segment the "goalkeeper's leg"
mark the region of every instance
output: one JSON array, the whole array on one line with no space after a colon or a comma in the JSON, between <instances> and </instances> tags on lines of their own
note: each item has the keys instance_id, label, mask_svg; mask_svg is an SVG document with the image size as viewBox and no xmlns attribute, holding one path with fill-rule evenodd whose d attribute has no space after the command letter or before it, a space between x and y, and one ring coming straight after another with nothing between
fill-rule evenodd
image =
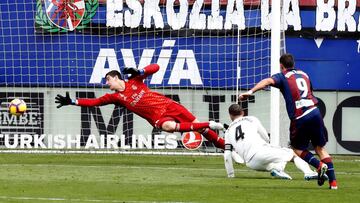
<instances>
[{"instance_id":1,"label":"goalkeeper's leg","mask_svg":"<svg viewBox=\"0 0 360 203\"><path fill-rule=\"evenodd\" d=\"M223 129L223 125L214 121L204 122L199 122L193 114L183 106L177 103L173 103L169 105L169 106L166 110L166 111L159 120L156 121L155 126L169 132L183 132L196 131L200 131L206 128L210 128L214 130L221 130Z\"/></svg>"},{"instance_id":2,"label":"goalkeeper's leg","mask_svg":"<svg viewBox=\"0 0 360 203\"><path fill-rule=\"evenodd\" d=\"M214 121L204 122L199 122L196 120L190 123L186 122L182 123L176 123L175 131L179 132L196 131L202 130L206 128L209 128L213 130L221 130L224 128L222 124Z\"/></svg>"},{"instance_id":3,"label":"goalkeeper's leg","mask_svg":"<svg viewBox=\"0 0 360 203\"><path fill-rule=\"evenodd\" d=\"M169 117L166 117L161 119L157 122L155 126L162 129L163 130L169 132L182 132L197 131L201 132L203 129L210 128L215 130L219 130L223 129L223 124L215 122L215 121L204 122L200 122L196 119L192 122L175 122L173 118Z\"/></svg>"},{"instance_id":4,"label":"goalkeeper's leg","mask_svg":"<svg viewBox=\"0 0 360 203\"><path fill-rule=\"evenodd\" d=\"M208 128L201 131L200 132L206 139L214 144L217 148L224 149L225 147L225 142L223 138L219 137L217 133L214 131Z\"/></svg>"},{"instance_id":5,"label":"goalkeeper's leg","mask_svg":"<svg viewBox=\"0 0 360 203\"><path fill-rule=\"evenodd\" d=\"M176 123L176 122L172 120L168 120L164 122L161 122L165 120L160 120L159 122L161 125L161 129L168 132L175 132L173 131L180 132L197 131L201 133L206 139L214 144L217 148L224 149L225 146L223 138L219 137L217 133L209 128L209 122L198 122L196 118L193 122L188 122Z\"/></svg>"},{"instance_id":6,"label":"goalkeeper's leg","mask_svg":"<svg viewBox=\"0 0 360 203\"><path fill-rule=\"evenodd\" d=\"M168 107L166 112L164 113L162 118L155 122L155 126L165 131L172 132L176 131L177 132L199 131L206 139L213 143L217 147L223 149L225 147L224 143L224 139L218 136L217 133L208 128L215 129L222 129L223 125L219 123L213 121L207 122L199 122L194 115L181 105L177 103L174 103Z\"/></svg>"}]
</instances>

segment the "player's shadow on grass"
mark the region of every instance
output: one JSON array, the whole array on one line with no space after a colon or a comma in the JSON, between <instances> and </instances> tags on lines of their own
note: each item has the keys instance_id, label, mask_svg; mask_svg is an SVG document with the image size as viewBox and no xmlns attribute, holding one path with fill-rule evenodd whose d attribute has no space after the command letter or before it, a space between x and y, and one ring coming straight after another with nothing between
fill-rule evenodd
<instances>
[{"instance_id":1,"label":"player's shadow on grass","mask_svg":"<svg viewBox=\"0 0 360 203\"><path fill-rule=\"evenodd\" d=\"M257 177L253 176L238 176L235 178L248 179L267 179L265 180L271 179L275 179L271 177L270 178L270 174L269 177L261 177L255 176Z\"/></svg>"},{"instance_id":2,"label":"player's shadow on grass","mask_svg":"<svg viewBox=\"0 0 360 203\"><path fill-rule=\"evenodd\" d=\"M189 174L185 176L187 177L191 177L198 178L199 176L202 177L206 178L210 178L215 179L213 178L220 179L229 179L226 176L226 174L193 174L189 175ZM255 179L262 180L280 180L278 179L274 179L274 178L270 176L270 174L269 173L269 177L261 176L247 176L235 175L237 176L233 179L244 179L242 180L248 179L252 179L257 180ZM281 180L284 181L288 181L286 180Z\"/></svg>"},{"instance_id":3,"label":"player's shadow on grass","mask_svg":"<svg viewBox=\"0 0 360 203\"><path fill-rule=\"evenodd\" d=\"M294 190L298 191L303 190L318 190L323 188L320 188L315 184L311 186L307 187L305 187L302 185L285 184L287 182L284 180L276 179L279 181L284 181L284 184L281 185L275 184L271 184L271 183L264 185L260 186L258 185L254 185L242 184L242 187L238 187L240 188L238 189L245 188L248 190L254 189L255 190L259 190L264 189L269 190L267 189L275 190L284 191L284 189L289 190ZM325 187L324 188L325 190Z\"/></svg>"}]
</instances>

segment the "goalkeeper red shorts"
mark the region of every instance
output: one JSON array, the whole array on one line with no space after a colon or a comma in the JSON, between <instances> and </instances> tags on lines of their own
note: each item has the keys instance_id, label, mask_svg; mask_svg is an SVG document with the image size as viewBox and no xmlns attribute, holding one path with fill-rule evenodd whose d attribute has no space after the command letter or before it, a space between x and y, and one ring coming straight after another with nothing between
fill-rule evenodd
<instances>
[{"instance_id":1,"label":"goalkeeper red shorts","mask_svg":"<svg viewBox=\"0 0 360 203\"><path fill-rule=\"evenodd\" d=\"M161 116L162 117L155 122L155 127L157 128L161 128L162 124L167 121L174 121L179 123L188 122L192 122L197 118L183 106L180 104L176 102L174 102L168 106L165 113Z\"/></svg>"}]
</instances>

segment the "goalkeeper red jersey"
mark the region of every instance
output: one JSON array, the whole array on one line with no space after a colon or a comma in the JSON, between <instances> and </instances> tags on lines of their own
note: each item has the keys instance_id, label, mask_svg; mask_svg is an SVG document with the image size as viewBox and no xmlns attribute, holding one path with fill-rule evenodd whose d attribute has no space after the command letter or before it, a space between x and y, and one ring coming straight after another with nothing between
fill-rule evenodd
<instances>
[{"instance_id":1,"label":"goalkeeper red jersey","mask_svg":"<svg viewBox=\"0 0 360 203\"><path fill-rule=\"evenodd\" d=\"M81 98L77 99L77 105L82 106L100 106L110 104L120 105L125 107L136 114L146 119L151 125L155 126L155 122L160 119L162 115L166 112L168 106L171 104L176 102L168 98L161 94L150 89L143 83L143 79L149 75L153 74L159 70L159 66L155 63L145 67L145 75L135 77L125 82L125 89L121 91L110 94L106 94L101 97L93 99L87 99Z\"/></svg>"}]
</instances>

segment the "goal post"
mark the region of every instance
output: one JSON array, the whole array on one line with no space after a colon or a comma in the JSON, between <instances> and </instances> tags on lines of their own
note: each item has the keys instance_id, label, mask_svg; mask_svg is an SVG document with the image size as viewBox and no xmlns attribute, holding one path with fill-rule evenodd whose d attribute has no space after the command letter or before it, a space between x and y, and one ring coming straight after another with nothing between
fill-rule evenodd
<instances>
[{"instance_id":1,"label":"goal post","mask_svg":"<svg viewBox=\"0 0 360 203\"><path fill-rule=\"evenodd\" d=\"M271 19L272 23L271 25L272 29L271 34L271 66L270 71L272 75L279 72L280 66L279 60L280 56L281 46L281 28L280 30L281 24L281 1L272 1L272 14ZM270 93L271 91L270 100L270 124L271 144L276 146L280 146L280 91L277 89L272 87Z\"/></svg>"},{"instance_id":2,"label":"goal post","mask_svg":"<svg viewBox=\"0 0 360 203\"><path fill-rule=\"evenodd\" d=\"M280 17L272 13L281 13L280 5L271 5L269 0L241 0L153 1L149 0L128 2L109 0L75 0L71 1L59 0L39 0L33 1L19 0L15 2L7 1L0 1L0 98L2 102L0 110L0 147L2 151L15 152L21 150L38 153L45 152L111 153L178 154L215 154L221 151L205 140L194 150L187 149L184 143L184 133L167 133L153 127L145 120L121 106L110 105L98 107L82 107L68 106L57 109L55 102L56 95L70 93L71 98L95 98L111 92L104 82L104 75L111 70L121 70L125 67L144 68L147 64L156 63L161 67L159 71L144 81L150 88L163 94L182 104L201 121L213 120L224 123L230 122L227 109L230 104L238 102L237 97L240 92L246 91L262 79L278 71L278 63L284 37L280 24ZM281 116L279 109L279 95L271 91L259 91L251 100L243 104L247 113L259 117L265 127L271 134L272 143L279 144L279 128ZM7 111L7 105L14 98L24 99L28 107L27 112L19 117L12 116ZM191 142L197 142L193 134L187 134ZM218 135L224 136L221 130Z\"/></svg>"}]
</instances>

